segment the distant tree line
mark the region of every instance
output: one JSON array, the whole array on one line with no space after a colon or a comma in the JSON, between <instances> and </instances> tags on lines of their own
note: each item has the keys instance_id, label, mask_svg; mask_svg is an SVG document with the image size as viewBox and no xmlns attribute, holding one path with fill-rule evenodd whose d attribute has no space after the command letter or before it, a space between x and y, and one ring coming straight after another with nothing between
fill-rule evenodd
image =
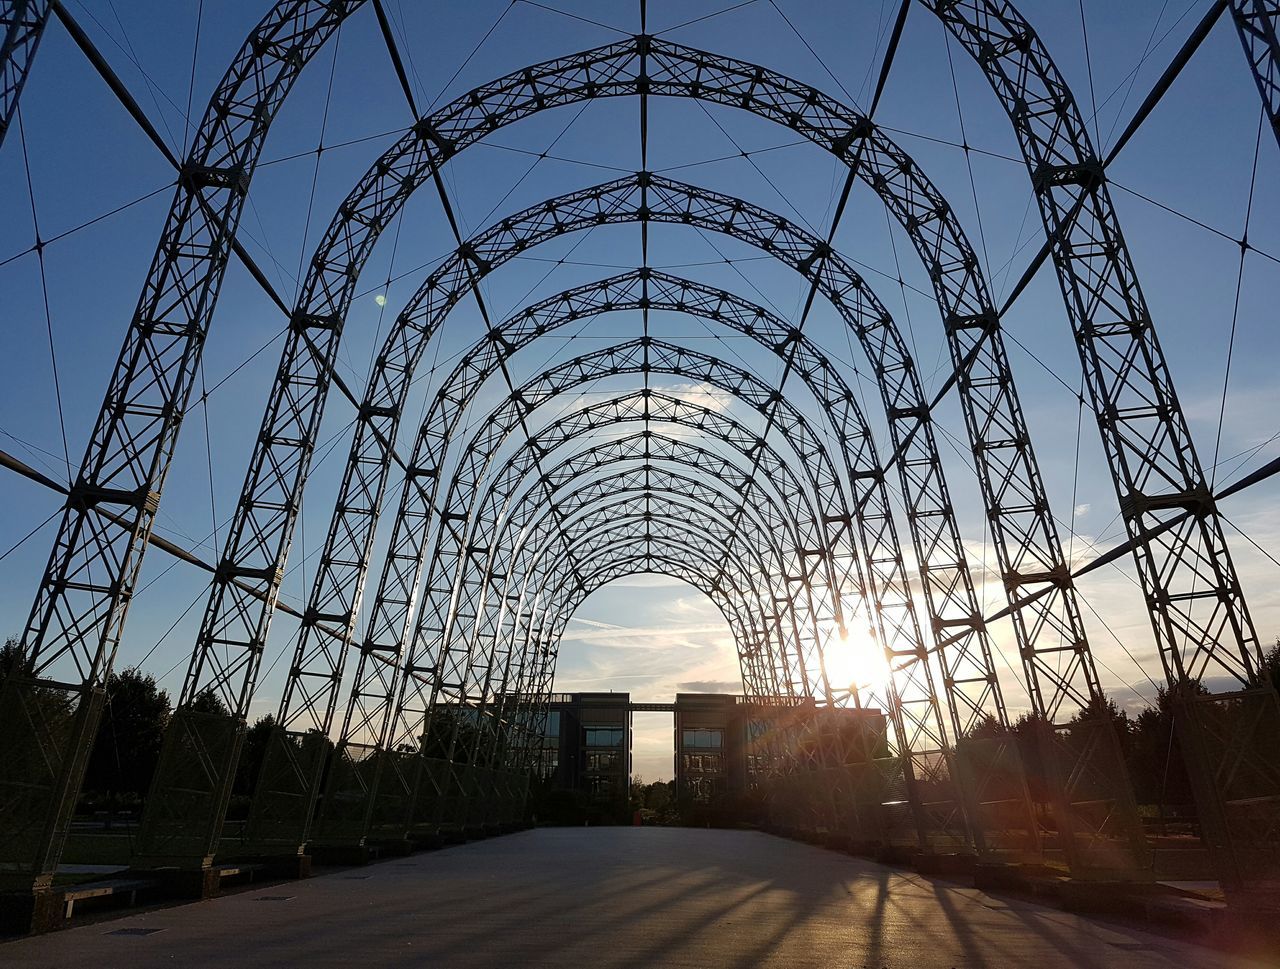
<instances>
[{"instance_id":1,"label":"distant tree line","mask_svg":"<svg viewBox=\"0 0 1280 969\"><path fill-rule=\"evenodd\" d=\"M104 708L87 765L79 807L84 811L127 811L137 809L146 795L159 759L163 734L173 711L169 693L159 688L154 677L133 667L109 674L106 684ZM248 730L235 779L234 796L251 796L274 718L269 714L258 719ZM20 650L17 638L9 638L0 648L0 679L19 662ZM214 693L207 691L196 698L192 707L206 712L223 713L227 710Z\"/></svg>"}]
</instances>

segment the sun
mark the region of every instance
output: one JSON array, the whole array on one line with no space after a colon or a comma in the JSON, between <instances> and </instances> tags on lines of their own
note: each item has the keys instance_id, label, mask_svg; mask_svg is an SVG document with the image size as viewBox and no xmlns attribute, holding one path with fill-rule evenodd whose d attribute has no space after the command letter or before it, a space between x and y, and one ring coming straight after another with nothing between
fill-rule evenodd
<instances>
[{"instance_id":1,"label":"sun","mask_svg":"<svg viewBox=\"0 0 1280 969\"><path fill-rule=\"evenodd\" d=\"M860 690L874 689L884 686L889 681L890 671L881 648L869 631L863 634L833 627L825 638L823 663L830 686L835 690L855 689Z\"/></svg>"}]
</instances>

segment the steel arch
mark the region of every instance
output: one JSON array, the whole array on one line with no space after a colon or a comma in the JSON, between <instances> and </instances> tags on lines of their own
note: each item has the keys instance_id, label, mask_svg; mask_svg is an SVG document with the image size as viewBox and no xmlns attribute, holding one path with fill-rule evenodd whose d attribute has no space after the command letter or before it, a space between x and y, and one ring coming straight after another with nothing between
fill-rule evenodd
<instances>
[{"instance_id":1,"label":"steel arch","mask_svg":"<svg viewBox=\"0 0 1280 969\"><path fill-rule=\"evenodd\" d=\"M942 251L959 259L940 277L934 277L943 313L950 320L949 339L955 364L1001 374L1006 370L995 321L983 299L981 281L973 275L977 261L949 218L948 210L906 158L860 118L811 90L757 68L643 37L630 44L598 49L586 62L588 72L597 72L586 83L586 91L569 92L574 97L600 97L615 93L597 79L608 58L615 57L624 70L629 62L642 59L645 72L641 85L646 93L689 94L748 107L767 117L772 109L776 119L795 127L812 124L805 133L853 160L859 167L882 168L869 180L907 227L916 247L927 258ZM274 545L276 562L287 543L291 517L285 514L282 521L268 511L279 504L280 488L288 491L290 478L296 482L305 474L306 454L272 454L268 460L269 443L255 451L255 468L270 460L275 470L264 480L251 471L240 510L258 510L261 518L248 527L242 516L229 544L227 571L247 584L265 583L268 598L274 597L270 548ZM296 327L282 367L283 387L287 385L304 400L300 407L295 399L285 412L269 407L268 430L260 441L278 444L296 435L284 432L285 427L306 439L308 401L317 409L327 381L325 352L317 352L316 340L324 347L333 346L340 320L323 313L301 312L295 315ZM266 619L255 605L236 601L242 590L217 581L205 627L224 633L224 622L240 625L247 654L236 658L226 671L233 675L242 668L251 683ZM1026 507L1019 507L1007 518L1029 517L1032 523L1021 522L1024 541L1018 555L1047 553L1052 566L1056 550L1051 519L1040 512L1040 501L1031 501L1029 516ZM1006 479L1028 477L1025 483L1033 494L1040 491L1025 436L1015 437L1007 455L998 448L978 449L979 466L1008 459L1009 465L1001 470ZM454 138L452 131L430 123L416 127L412 142L435 162L464 146L467 138ZM521 108L512 96L521 84L532 83L535 75L529 69L516 76L516 89L495 88L508 120L522 111L540 110L556 101L547 95L546 77L538 79L543 86ZM1053 615L1058 590L1052 583L1043 587L1050 591L1034 602L1038 622L1065 620L1070 647L1065 655L1077 655L1082 638L1073 636L1078 619L1065 595L1067 617ZM326 260L322 265L328 275L319 288L334 287L324 298L349 292L353 274L337 272L338 266ZM1010 390L987 399L985 405L1011 420L1014 431L1021 422ZM227 747L234 762L238 733L235 723L222 726L208 724L215 745ZM207 651L197 649L186 691L198 690L204 665L212 659ZM131 581L112 587L107 595L89 590L112 610L126 598ZM993 532L1000 532L1006 523L984 472L983 477L991 509ZM180 717L178 727L186 742L204 745L200 731ZM924 190L914 198L892 195L890 185L899 190L903 181L909 189ZM972 432L983 426L972 419L968 392L962 394ZM362 234L357 219L343 226L348 237ZM176 432L177 422L166 417L159 425L165 433ZM552 71L573 70L574 58L560 60ZM42 619L36 625L37 653L42 644L45 627ZM66 564L56 553L50 568L51 577ZM504 120L487 105L486 125ZM248 690L241 689L233 697L238 706L244 702ZM291 376L290 359L302 361L299 371ZM309 289L302 304L308 310L314 293ZM916 203L917 209L896 208L894 203ZM128 542L127 557L136 559L137 549ZM203 336L204 325L192 326L193 336ZM251 557L261 552L266 560L250 565ZM961 378L962 390L969 390L968 373ZM717 89L712 80L717 71L723 83ZM1049 547L1031 549L1043 537ZM1008 573L1013 560L1006 557L1003 565ZM189 377L178 384L189 392ZM1075 669L1088 674L1087 662ZM149 448L144 439L139 448L144 454ZM812 257L826 256L821 250L813 250ZM624 85L618 93L636 93ZM224 638L231 639L242 634L227 632ZM149 514L139 513L145 527ZM1021 613L1015 613L1015 626L1021 622ZM35 617L43 613L38 600ZM1019 575L1039 575L1022 569ZM270 501L261 496L270 491Z\"/></svg>"},{"instance_id":2,"label":"steel arch","mask_svg":"<svg viewBox=\"0 0 1280 969\"><path fill-rule=\"evenodd\" d=\"M320 819L317 838L325 842L363 840L378 802L390 798L392 803L411 801L418 774L406 768L397 751L417 745L397 743L389 732L397 689L394 672L400 668L430 670L429 666L410 657L402 663L399 642L384 659L365 651L361 655L349 706L325 798L325 812ZM629 439L600 444L578 460L601 466L621 460L659 461L697 471L702 469L725 478L736 476L735 484L742 488L760 487L726 458L690 442L654 434L641 446L639 433ZM388 756L376 765L373 777L362 776L359 765L375 753L371 745L355 742L360 731L374 735ZM762 490L762 505L776 509L765 523L768 531L787 530L787 518L776 498ZM779 647L784 638L779 623L791 620L775 615L768 621L777 632ZM402 732L403 737L414 738L416 731L412 728ZM420 548L426 539L421 534L415 541ZM783 597L771 595L775 606Z\"/></svg>"},{"instance_id":3,"label":"steel arch","mask_svg":"<svg viewBox=\"0 0 1280 969\"><path fill-rule=\"evenodd\" d=\"M886 630L883 623L877 623L870 631L886 654L892 674L887 702L904 753L922 779L933 780L950 769L946 759L947 745L923 642L914 624L914 614L908 606L909 627ZM501 573L495 569L492 553L481 565L476 564L477 534L493 536L491 542L503 531L524 530L524 521L502 515L497 504L512 501L502 492L505 468L490 486L489 498L471 530L461 541L458 552L441 553L439 544L433 550L433 566L442 561L442 571L447 575L453 562L457 563L450 603L450 620L430 627L427 631L429 638L438 630L446 653L455 649L471 658L480 629L478 621L474 632L463 644L453 647L458 614L468 626L485 608L487 581L470 579L467 574L477 567L482 578ZM692 378L726 391L750 403L764 415L775 394L768 386L756 382L750 375L700 354L670 346L665 347L658 341L640 342L650 350L641 356L625 344L618 349L628 352L632 362L619 368L608 349L571 361L559 368L572 377L571 387L579 381L578 375L586 360L596 358L609 361L608 375L633 371L664 372ZM806 467L827 456L821 444L812 434L810 442L797 445L793 437L806 429L804 419L783 401L777 407L786 417L782 429ZM830 467L824 472L836 501L818 509L823 520L849 519L849 513L840 511L843 499L834 468ZM878 617L901 607L897 601L884 602L882 587L873 587L869 597L873 616ZM516 414L528 414L540 397L522 388L514 396L523 403L513 409ZM485 435L501 429L514 430L517 422L491 416L484 423ZM487 451L474 441L465 450L468 460L475 456L477 464ZM840 542L846 535L844 527L827 537L827 555L832 556L832 542ZM446 501L442 517L447 524L457 513L451 495ZM826 499L824 486L815 481L820 507ZM532 440L537 451L546 451L540 434ZM832 702L831 689L824 675L825 701ZM661 411L653 415L647 408L643 418L663 420ZM536 467L529 461L519 474L532 473ZM839 558L856 562L856 555L850 550ZM435 609L435 616L443 614L444 604L442 597ZM818 664L824 667L821 641L817 653ZM543 470L539 482L556 477ZM479 593L465 591L473 584L480 584ZM547 500L556 508L555 498L548 489ZM834 581L843 585L845 581L838 570ZM474 489L475 485L462 481L464 491ZM420 617L417 636L421 638L423 621ZM864 541L860 550L864 555L869 554ZM430 604L422 610L422 618L427 616ZM468 703L470 696L463 696L459 701ZM859 575L858 587L866 591ZM507 467L518 467L513 458ZM529 382L535 385L543 381L539 378ZM478 496L472 504L473 510L479 502ZM807 659L802 668L812 667ZM811 682L815 673L809 668ZM592 372L592 378L603 374ZM646 400L658 399L655 394ZM468 517L475 518L474 510Z\"/></svg>"},{"instance_id":4,"label":"steel arch","mask_svg":"<svg viewBox=\"0 0 1280 969\"><path fill-rule=\"evenodd\" d=\"M901 711L891 708L897 741L887 760L882 761L885 776L897 778L897 787L904 787L912 809L909 824L911 841L937 848L941 841L952 846L966 843L965 818L958 815L957 796L949 788L946 763L928 763L929 757L943 762L944 751L927 749L931 741L921 742L904 731ZM506 571L509 577L514 573L540 577L536 585L556 589L573 583L573 569L560 564L578 556L578 543L590 539L590 529L609 534L632 523L634 534L623 535L638 542L649 535L650 522L644 512L646 495L628 500L636 501L642 509L630 517L610 514L611 507L606 504L575 520L571 519L558 529L546 528L540 534L532 530L528 543L523 546L529 555ZM892 678L883 686L893 707L900 706ZM544 568L541 563L557 553L555 544L558 539L562 550L555 564ZM927 801L917 791L922 786L937 793ZM919 770L919 775L903 773L914 764ZM862 705L855 692L852 698L856 705ZM869 751L859 751L866 758L871 757ZM567 503L557 497L557 505Z\"/></svg>"},{"instance_id":5,"label":"steel arch","mask_svg":"<svg viewBox=\"0 0 1280 969\"><path fill-rule=\"evenodd\" d=\"M96 651L85 675L85 685L80 691L89 720L93 720L91 696L97 674L103 675L110 662L111 651L136 569L133 561L140 551L139 536L145 538L154 509L148 507L147 490L159 491L168 458L163 442L175 434L190 386L189 378L194 369L186 369L186 379L174 380L172 394L167 381L157 381L169 405L155 412L165 415L156 422L162 431L138 449L139 466L147 469L144 486L124 498L105 487L101 473L81 477L81 482L90 481L90 486L79 491L81 500L72 502L68 510L68 519L78 516L85 518L94 504L115 502L136 510L136 526L114 534L109 526L102 527L85 547L96 546L103 554L99 566L105 565L107 571L115 569L123 582L98 583L97 590L109 590L102 617L97 609L86 612L76 609L71 610L77 627L82 617L90 618L90 630L102 626L105 630L101 638L93 634L86 638ZM335 24L360 4L296 2L282 5L272 13L254 34L255 44L247 44L227 80L243 81L243 86L254 91L254 82L261 82L264 77L276 83L257 85L259 110L245 113L234 120L221 116L210 108L209 119L223 121L228 128L234 128L240 119L253 118L252 122L241 122L255 134L261 134L279 102L287 91L292 78L315 50L324 40ZM1028 50L1037 55L1029 69L1009 73L1023 84L1028 73L1053 71L1052 65L1014 9L1009 4L982 3L964 4L965 12L974 11L972 35L978 39L971 45L979 55L979 62L992 78L996 69L990 64L1002 53L1005 60L1028 59ZM1212 557L1217 568L1214 578L1219 580L1220 591L1237 596L1241 622L1236 624L1236 632L1243 630L1241 635L1244 672L1249 672L1249 652L1251 629L1243 609L1243 601L1238 595L1238 584L1226 556L1225 544L1206 540L1209 547L1205 558ZM195 265L189 281L182 283L179 292L203 294L209 297L191 300L193 305L211 309L222 267L215 257L211 268L206 271ZM79 542L79 523L73 529L65 518L60 536L69 540L56 548L49 574L66 575L67 565L74 559L69 543ZM125 367L124 358L113 385L129 390L137 374L147 367L163 375L162 366L152 364L160 358L143 354ZM208 317L196 314L188 335L196 353L182 356L198 358L199 343ZM214 104L224 106L241 94L240 85L223 83ZM932 6L942 15L944 22L955 29L946 17L962 5L948 0L937 0ZM229 175L225 170L213 167L197 176L215 184ZM1210 539L1221 539L1221 531L1216 515L1212 510L1198 517L1210 519ZM249 150L246 164L236 174L247 180L257 150ZM1152 537L1138 529L1131 529L1131 535L1137 531L1135 541L1150 542ZM62 572L57 573L58 547L66 548ZM1163 577L1154 571L1144 573L1144 578L1158 585ZM104 553L114 544L125 547L119 556ZM230 213L229 224L233 226L239 210L237 204ZM149 328L154 321L140 315L137 322ZM99 431L95 431L95 443L99 433L106 434L109 429L100 421ZM47 629L43 624L39 629L39 643L43 643ZM1010 35L1006 27L1009 23L1022 32ZM1006 89L1015 93L1021 90L1011 81ZM278 42L283 35L294 43L288 45ZM52 582L47 590L50 595L63 593L55 591ZM231 231L224 225L216 228L225 234ZM986 39L984 31L990 32L996 42ZM1197 481L1202 483L1203 477L1196 466ZM228 142L234 146L240 143L229 137ZM158 460L151 462L149 457L158 454ZM1167 624L1173 625L1167 614L1164 619ZM149 431L140 435L144 439L151 435ZM179 203L185 198L180 188ZM178 227L185 225L185 220L178 220ZM138 364L135 360L146 358L146 362ZM246 65L255 68L256 72L247 70ZM162 334L163 338L168 339L173 334ZM1251 686L1254 681L1250 678L1245 681ZM1162 633L1157 622L1157 636ZM93 463L87 457L86 467ZM252 93L245 99L252 101ZM131 339L139 335L131 332Z\"/></svg>"}]
</instances>

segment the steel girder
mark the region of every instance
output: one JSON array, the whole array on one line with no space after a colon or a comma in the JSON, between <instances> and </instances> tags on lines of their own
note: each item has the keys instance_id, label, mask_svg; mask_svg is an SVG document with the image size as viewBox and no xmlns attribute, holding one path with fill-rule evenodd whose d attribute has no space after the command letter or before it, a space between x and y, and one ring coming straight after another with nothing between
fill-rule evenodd
<instances>
[{"instance_id":1,"label":"steel girder","mask_svg":"<svg viewBox=\"0 0 1280 969\"><path fill-rule=\"evenodd\" d=\"M0 146L2 144L17 108L19 98L27 77L50 12L50 0L0 0Z\"/></svg>"}]
</instances>

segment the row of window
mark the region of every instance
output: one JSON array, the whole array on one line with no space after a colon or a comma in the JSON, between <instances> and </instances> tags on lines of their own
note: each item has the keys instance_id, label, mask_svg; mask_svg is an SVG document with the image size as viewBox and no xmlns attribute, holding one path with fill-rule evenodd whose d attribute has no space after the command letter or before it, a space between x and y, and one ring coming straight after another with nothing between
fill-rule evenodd
<instances>
[{"instance_id":1,"label":"row of window","mask_svg":"<svg viewBox=\"0 0 1280 969\"><path fill-rule=\"evenodd\" d=\"M585 727L585 743L587 747L622 747L626 730L622 727Z\"/></svg>"},{"instance_id":2,"label":"row of window","mask_svg":"<svg viewBox=\"0 0 1280 969\"><path fill-rule=\"evenodd\" d=\"M716 728L699 728L697 729L684 729L682 733L681 746L687 748L705 748L718 749L723 747L723 740L724 730Z\"/></svg>"}]
</instances>

